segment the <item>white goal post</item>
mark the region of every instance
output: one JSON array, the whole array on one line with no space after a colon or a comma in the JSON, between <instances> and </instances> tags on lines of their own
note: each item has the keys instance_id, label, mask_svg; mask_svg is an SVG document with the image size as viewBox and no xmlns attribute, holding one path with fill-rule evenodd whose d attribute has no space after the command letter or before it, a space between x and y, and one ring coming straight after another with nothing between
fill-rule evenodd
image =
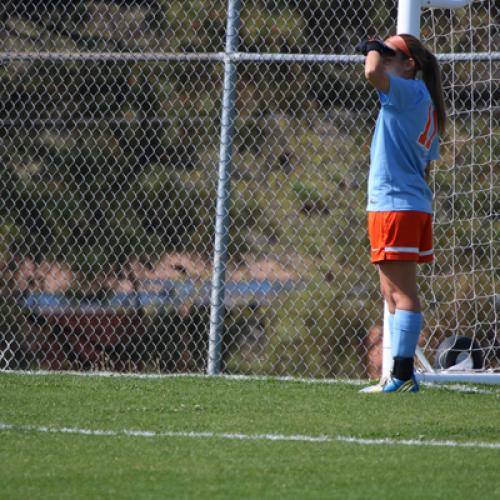
<instances>
[{"instance_id":1,"label":"white goal post","mask_svg":"<svg viewBox=\"0 0 500 500\"><path fill-rule=\"evenodd\" d=\"M463 359L457 359L457 364L445 370L435 370L428 361L422 349L417 347L417 358L424 370L416 373L417 380L425 382L441 383L458 382L471 382L487 384L500 384L500 373L487 371L472 371L470 362L467 356ZM399 0L398 5L397 33L408 33L420 38L420 22L422 8L436 8L453 9L469 5L473 0ZM387 318L388 312L387 304L385 304L384 313L383 346L382 379L389 377L392 367L391 342Z\"/></svg>"},{"instance_id":2,"label":"white goal post","mask_svg":"<svg viewBox=\"0 0 500 500\"><path fill-rule=\"evenodd\" d=\"M397 32L411 34L420 39L420 24L421 10L426 7L431 8L448 8L452 9L466 6L471 3L472 0L444 0L440 1L428 0L399 0L398 5L398 9Z\"/></svg>"}]
</instances>

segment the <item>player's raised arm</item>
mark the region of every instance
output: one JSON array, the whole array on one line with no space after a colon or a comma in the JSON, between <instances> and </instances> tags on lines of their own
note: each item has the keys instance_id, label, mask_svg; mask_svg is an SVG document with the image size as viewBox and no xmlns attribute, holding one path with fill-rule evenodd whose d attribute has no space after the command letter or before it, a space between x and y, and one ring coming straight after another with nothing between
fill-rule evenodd
<instances>
[{"instance_id":1,"label":"player's raised arm","mask_svg":"<svg viewBox=\"0 0 500 500\"><path fill-rule=\"evenodd\" d=\"M365 78L378 90L384 93L388 93L389 89L389 78L384 70L383 57L381 54L376 51L372 50L367 55L365 62Z\"/></svg>"},{"instance_id":2,"label":"player's raised arm","mask_svg":"<svg viewBox=\"0 0 500 500\"><path fill-rule=\"evenodd\" d=\"M378 40L369 40L364 42L363 42L356 47L356 50L366 56L365 65L365 78L378 90L384 93L389 91L390 80L384 68L384 58L386 59L395 56L396 52L389 47L384 43Z\"/></svg>"}]
</instances>

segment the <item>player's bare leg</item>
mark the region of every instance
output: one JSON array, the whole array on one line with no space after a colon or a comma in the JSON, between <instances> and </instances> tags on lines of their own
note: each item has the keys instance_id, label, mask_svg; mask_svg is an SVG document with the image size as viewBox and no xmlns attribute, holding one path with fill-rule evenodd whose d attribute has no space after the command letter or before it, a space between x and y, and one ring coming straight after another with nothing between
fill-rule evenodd
<instances>
[{"instance_id":1,"label":"player's bare leg","mask_svg":"<svg viewBox=\"0 0 500 500\"><path fill-rule=\"evenodd\" d=\"M383 296L388 305L389 312L394 315L396 309L409 311L420 312L420 302L418 296L416 275L417 263L414 261L392 261L388 260L378 264L381 290Z\"/></svg>"}]
</instances>

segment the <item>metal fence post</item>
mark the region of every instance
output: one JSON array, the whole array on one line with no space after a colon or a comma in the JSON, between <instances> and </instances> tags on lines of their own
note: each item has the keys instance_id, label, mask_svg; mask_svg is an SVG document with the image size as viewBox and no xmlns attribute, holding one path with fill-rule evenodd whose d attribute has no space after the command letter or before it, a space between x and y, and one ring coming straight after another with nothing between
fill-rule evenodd
<instances>
[{"instance_id":1,"label":"metal fence post","mask_svg":"<svg viewBox=\"0 0 500 500\"><path fill-rule=\"evenodd\" d=\"M222 106L220 144L216 212L213 268L210 307L211 306L207 373L211 375L219 373L221 357L221 345L225 308L224 304L225 284L225 272L227 252L227 244L229 227L230 187L230 177L235 108L236 80L236 64L232 55L238 50L238 43L240 19L240 0L228 0L228 16L227 20L224 74L224 84Z\"/></svg>"}]
</instances>

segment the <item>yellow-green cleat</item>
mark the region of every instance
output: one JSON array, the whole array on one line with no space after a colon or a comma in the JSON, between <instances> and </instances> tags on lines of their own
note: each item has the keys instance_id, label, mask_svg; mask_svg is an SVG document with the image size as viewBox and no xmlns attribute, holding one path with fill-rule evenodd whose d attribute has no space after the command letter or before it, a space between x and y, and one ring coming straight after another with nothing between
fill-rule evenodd
<instances>
[{"instance_id":1,"label":"yellow-green cleat","mask_svg":"<svg viewBox=\"0 0 500 500\"><path fill-rule=\"evenodd\" d=\"M419 391L419 385L414 376L410 379L405 381L395 378L391 378L386 381L382 381L378 384L366 387L360 390L359 392L364 393L381 393L402 392L406 392L415 393Z\"/></svg>"}]
</instances>

